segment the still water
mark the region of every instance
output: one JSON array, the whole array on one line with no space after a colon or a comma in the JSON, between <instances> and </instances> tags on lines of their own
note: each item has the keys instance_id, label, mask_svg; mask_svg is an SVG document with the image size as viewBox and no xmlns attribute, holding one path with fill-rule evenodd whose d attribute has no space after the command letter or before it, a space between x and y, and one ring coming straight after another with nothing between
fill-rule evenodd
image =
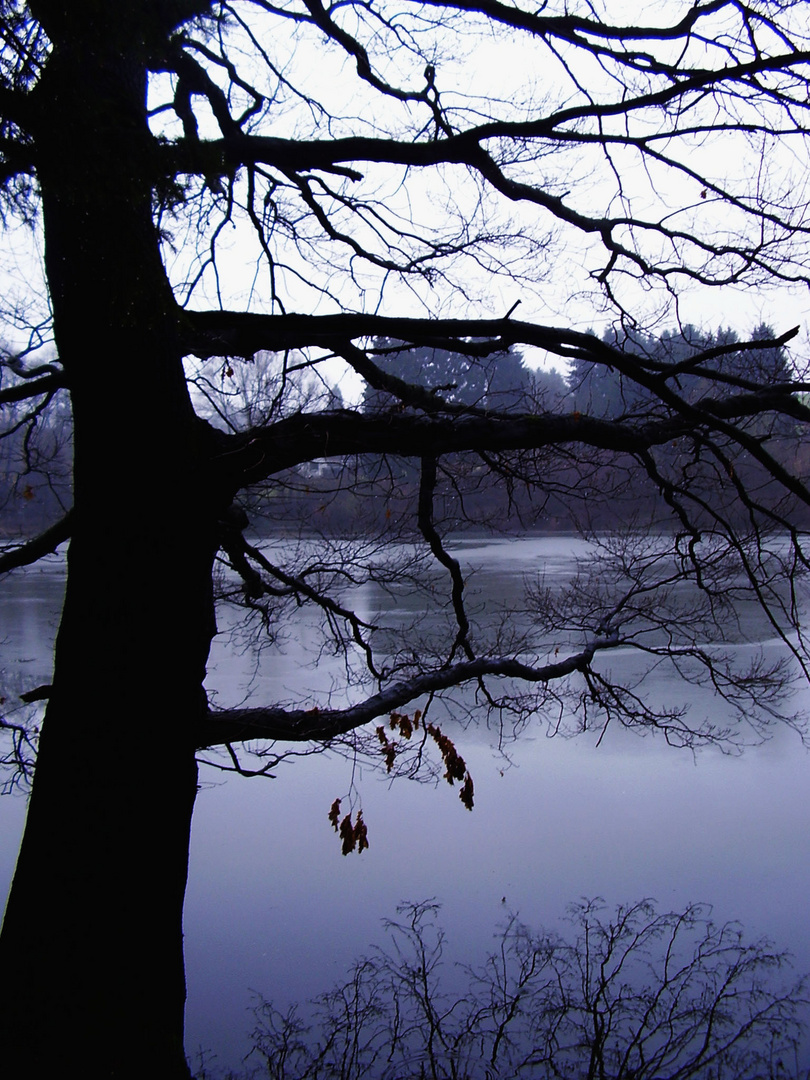
<instances>
[{"instance_id":1,"label":"still water","mask_svg":"<svg viewBox=\"0 0 810 1080\"><path fill-rule=\"evenodd\" d=\"M442 904L448 961L480 962L507 912L517 912L529 926L558 928L568 902L600 894L610 905L654 896L663 910L702 900L713 905L716 920L739 919L752 937L766 936L793 952L798 970L810 970L808 907L810 885L810 758L793 731L777 730L770 742L733 758L708 749L695 756L652 739L611 731L597 749L596 735L550 740L540 728L526 732L511 753L511 768L491 747L487 732L471 730L454 736L476 782L475 810L469 813L446 783L435 788L363 774L346 761L318 755L281 766L274 779L230 777L205 768L195 815L185 927L189 991L187 1041L190 1053L204 1048L220 1067L236 1067L248 1048L256 993L280 1004L311 997L339 980L354 959L385 939L380 922L402 901L435 898ZM29 687L49 678L49 653L61 596L62 566L57 560L6 581L0 601L3 672L12 689ZM223 704L240 700L250 686L258 702L288 697L304 677L314 690L328 688L334 673L326 659L308 669L306 618L276 653L235 650L226 631L218 638L209 668ZM465 565L480 567L475 586L481 603L510 596L539 563L552 575L570 573L576 543L551 539L465 543L456 551ZM370 850L344 857L326 816L334 798L344 796L355 781L369 832ZM25 810L22 797L0 800L0 888L8 887ZM684 695L685 688L663 685L660 693Z\"/></svg>"}]
</instances>

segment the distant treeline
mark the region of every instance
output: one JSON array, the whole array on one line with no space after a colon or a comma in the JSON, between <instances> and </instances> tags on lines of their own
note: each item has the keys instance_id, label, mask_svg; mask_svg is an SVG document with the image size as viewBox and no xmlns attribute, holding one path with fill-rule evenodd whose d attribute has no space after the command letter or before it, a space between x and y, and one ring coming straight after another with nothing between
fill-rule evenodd
<instances>
[{"instance_id":1,"label":"distant treeline","mask_svg":"<svg viewBox=\"0 0 810 1080\"><path fill-rule=\"evenodd\" d=\"M660 525L669 528L677 521L678 492L689 492L689 511L700 524L702 500L710 502L712 512L738 517L746 512L737 495L744 488L757 505L769 507L772 485L750 453L714 434L703 444L680 438L652 450L648 460L575 446L520 455L470 454L442 458L433 512L445 527L488 525L500 529L568 530L578 524L604 529L643 520L649 524L654 507L665 506ZM615 367L573 360L567 372L530 369L516 350L479 360L432 347L405 348L393 341L377 341L375 359L384 376L419 387L439 403L484 410L567 413L626 420L664 419L667 404ZM420 476L417 446L413 458L384 459L370 454L353 460L327 459L283 474L249 494L244 505L256 530L277 533L300 528L345 534L387 531L414 533ZM7 406L0 443L0 535L13 536L43 528L71 504L72 427L66 393L60 392L42 408ZM627 356L679 370L671 383L679 395L697 406L720 377L730 393L744 391L734 380L768 386L796 378L784 348L726 352L696 367L689 361L707 348L734 345L739 339L732 329L706 333L687 327L660 335L606 332L601 339ZM280 359L263 353L236 372L230 362L216 375L201 373L196 383L203 412L215 424L231 427L270 421L296 409L342 407L340 393L322 380L296 383ZM747 433L802 475L807 475L810 450L799 442L790 419L761 417L751 420ZM367 386L360 408L367 412L424 407L424 400L402 401L402 387L392 382L388 388ZM781 505L773 508L801 527L810 527L806 507ZM772 340L773 332L764 324L753 331L752 340Z\"/></svg>"},{"instance_id":2,"label":"distant treeline","mask_svg":"<svg viewBox=\"0 0 810 1080\"><path fill-rule=\"evenodd\" d=\"M750 453L714 431L701 442L683 437L654 448L646 459L576 446L516 455L482 453L443 457L434 511L445 527L488 525L507 532L526 528L544 531L567 531L578 525L599 529L637 523L667 529L680 527L679 505L698 526L725 521L736 525L755 508L781 514L800 528L810 528L810 517L804 504L776 503L776 487ZM665 419L670 413L665 402L615 367L573 360L567 372L529 369L515 350L482 360L432 348L408 349L386 341L378 342L376 361L385 374L425 389L439 401L475 409L565 413L634 421ZM271 530L298 519L327 531L350 532L400 528L405 535L414 532L419 485L418 449L413 458L395 460L369 456L355 463L331 459L280 481L276 487L258 495L255 508ZM670 384L679 396L695 406L722 381L725 393L744 393L749 385L771 386L796 379L784 347L724 352L697 365L689 363L699 352L736 345L739 338L730 328L707 334L687 327L661 336L607 332L601 339L631 359L638 358L662 369L679 368ZM802 476L808 472L810 450L799 441L790 418L762 416L743 424L749 436ZM368 387L361 407L368 412L420 407L420 402L402 404L391 389ZM749 340L772 340L774 333L765 325L757 327ZM739 496L748 492L748 506Z\"/></svg>"}]
</instances>

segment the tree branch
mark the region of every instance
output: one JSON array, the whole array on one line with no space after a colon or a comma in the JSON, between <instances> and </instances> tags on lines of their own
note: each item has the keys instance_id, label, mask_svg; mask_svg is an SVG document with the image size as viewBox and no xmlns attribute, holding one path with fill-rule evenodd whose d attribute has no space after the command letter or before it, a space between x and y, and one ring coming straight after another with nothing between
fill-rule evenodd
<instances>
[{"instance_id":1,"label":"tree branch","mask_svg":"<svg viewBox=\"0 0 810 1080\"><path fill-rule=\"evenodd\" d=\"M37 536L0 554L0 573L5 573L17 568L31 564L48 554L55 552L59 546L70 538L72 527L72 510L59 521Z\"/></svg>"},{"instance_id":2,"label":"tree branch","mask_svg":"<svg viewBox=\"0 0 810 1080\"><path fill-rule=\"evenodd\" d=\"M636 451L660 444L690 431L693 426L679 421L639 424L601 420L573 414L496 414L491 417L435 417L404 415L394 412L372 415L343 410L310 414L298 413L267 427L228 438L231 448L212 463L224 480L240 488L254 484L281 471L318 458L362 454L417 456L427 453L435 456L484 448L493 451L536 449L573 442L619 451Z\"/></svg>"},{"instance_id":3,"label":"tree branch","mask_svg":"<svg viewBox=\"0 0 810 1080\"><path fill-rule=\"evenodd\" d=\"M421 472L417 518L419 528L434 557L449 571L452 583L452 603L458 627L458 631L449 658L451 662L460 648L469 660L473 660L474 654L469 641L470 625L465 609L463 595L465 582L458 561L447 552L433 523L433 502L437 478L436 457L426 455L421 457Z\"/></svg>"},{"instance_id":4,"label":"tree branch","mask_svg":"<svg viewBox=\"0 0 810 1080\"><path fill-rule=\"evenodd\" d=\"M0 390L0 406L17 402L48 393L52 393L66 385L64 375L54 373L34 380L13 385Z\"/></svg>"},{"instance_id":5,"label":"tree branch","mask_svg":"<svg viewBox=\"0 0 810 1080\"><path fill-rule=\"evenodd\" d=\"M441 164L465 164L479 170L483 158L493 162L482 146L484 142L501 138L520 139L550 139L565 125L574 125L585 119L603 120L613 116L625 116L641 110L662 107L685 98L692 92L703 92L718 83L729 84L743 82L767 71L784 72L794 68L801 69L810 59L810 51L796 49L790 52L716 68L697 69L674 78L679 69L671 68L672 80L661 88L600 104L594 102L563 108L538 119L523 121L492 120L440 139L419 141L360 136L320 140L300 140L242 134L199 143L179 140L162 148L162 156L168 169L177 173L194 173L219 166L224 170L247 165L263 164L289 171L317 169L348 162L388 163L423 167ZM562 207L562 200L551 200ZM421 95L404 95L409 99Z\"/></svg>"},{"instance_id":6,"label":"tree branch","mask_svg":"<svg viewBox=\"0 0 810 1080\"><path fill-rule=\"evenodd\" d=\"M195 733L197 749L256 739L301 742L336 738L406 705L417 698L487 676L519 679L529 683L548 683L587 668L600 648L615 647L616 641L610 638L593 640L581 651L560 662L535 667L512 658L480 658L420 674L409 680L398 682L354 705L344 709L287 710L279 707L236 709L210 713Z\"/></svg>"},{"instance_id":7,"label":"tree branch","mask_svg":"<svg viewBox=\"0 0 810 1080\"><path fill-rule=\"evenodd\" d=\"M601 341L592 333L505 318L495 319L444 319L393 317L356 313L315 316L300 314L267 315L236 311L211 310L207 311L183 311L181 317L186 348L202 360L217 356L250 356L261 350L279 351L318 347L336 351L357 339L387 338L417 345L424 345L481 358L504 352L514 345L530 345L566 359L577 359L617 366L631 372L635 368L662 371L664 365L641 356L630 355ZM701 350L688 360L689 366L698 365L727 353L778 348L796 336L799 328L794 328L779 337ZM354 365L358 354L350 352L347 358ZM682 370L680 366L672 365L672 374ZM369 380L369 371L357 369Z\"/></svg>"},{"instance_id":8,"label":"tree branch","mask_svg":"<svg viewBox=\"0 0 810 1080\"><path fill-rule=\"evenodd\" d=\"M541 36L558 36L571 41L577 40L591 44L592 39L622 42L629 40L644 40L648 39L664 41L681 38L688 34L700 18L729 6L729 0L711 0L704 4L696 4L676 23L671 26L623 26L607 23L572 13L561 15L542 15L543 6L533 12L492 0L424 0L428 7L451 7L458 10L484 14L494 21Z\"/></svg>"},{"instance_id":9,"label":"tree branch","mask_svg":"<svg viewBox=\"0 0 810 1080\"><path fill-rule=\"evenodd\" d=\"M810 504L810 495L801 481L792 477L753 440L723 420L759 415L765 408L782 404L781 396L771 403L767 393L731 396L694 412L691 416L651 422L603 420L579 414L494 414L490 416L415 416L392 412L368 415L342 410L310 414L299 413L266 427L226 438L230 447L212 463L223 482L241 490L282 471L318 458L361 454L440 455L457 452L533 450L573 443L619 452L635 453L694 432L700 428L718 428L754 454L776 478L804 502Z\"/></svg>"}]
</instances>

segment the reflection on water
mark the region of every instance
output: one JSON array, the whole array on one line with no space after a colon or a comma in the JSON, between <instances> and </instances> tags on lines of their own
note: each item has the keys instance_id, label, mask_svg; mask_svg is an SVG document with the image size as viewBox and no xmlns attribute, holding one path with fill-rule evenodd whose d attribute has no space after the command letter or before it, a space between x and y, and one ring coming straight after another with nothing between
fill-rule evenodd
<instances>
[{"instance_id":1,"label":"reflection on water","mask_svg":"<svg viewBox=\"0 0 810 1080\"><path fill-rule=\"evenodd\" d=\"M703 752L694 763L690 756L630 737L606 741L598 751L585 742L540 739L520 746L511 771L482 746L461 745L476 782L476 809L468 814L448 787L423 788L403 782L389 787L375 778L362 786L364 816L369 828L370 850L344 859L326 818L331 800L349 788L349 765L320 759L293 766L274 782L230 782L202 793L195 820L194 855L186 924L192 989L190 1027L193 1040L234 1049L248 1024L249 986L278 1001L304 999L331 985L378 934L380 918L392 914L402 899L440 898L457 961L481 958L507 905L530 923L553 926L571 899L602 894L610 904L653 895L664 907L680 907L697 898L713 904L718 919L740 918L753 933L766 933L796 953L799 968L810 969L806 922L810 849L810 795L807 754L790 737L738 759Z\"/></svg>"},{"instance_id":2,"label":"reflection on water","mask_svg":"<svg viewBox=\"0 0 810 1080\"><path fill-rule=\"evenodd\" d=\"M752 935L766 934L795 954L798 969L810 970L806 912L810 883L810 760L795 734L782 728L768 744L734 758L706 750L696 756L668 748L659 740L610 729L597 751L594 735L572 741L546 738L540 727L523 736L508 762L490 750L486 733L472 731L455 736L476 782L476 810L467 812L447 784L434 788L354 774L352 763L318 756L280 769L276 780L228 778L206 769L193 828L192 862L185 924L189 982L188 1045L208 1047L223 1065L236 1065L250 1044L252 989L277 1002L305 999L333 985L378 935L381 918L393 915L401 900L440 899L452 951L447 960L481 961L506 910L519 912L526 923L554 928L571 900L601 894L610 906L650 896L668 911L698 900L711 903L717 920L740 919ZM223 704L240 700L251 683L258 701L289 698L304 680L311 691L328 690L340 671L331 657L307 668L304 648L309 616L305 610L281 651L254 658L250 652L232 653L224 633L212 654L211 684L219 689ZM3 669L26 672L25 683L48 681L47 658L61 587L58 573L17 575L2 595ZM462 559L481 568L470 585L486 603L489 588L505 599L520 587L523 575L541 570L561 578L570 572L574 544L568 539L464 543ZM370 850L344 858L327 816L332 800L346 795L354 781L359 785ZM2 886L8 882L22 817L22 799L0 800ZM680 701L686 688L670 680L659 691Z\"/></svg>"},{"instance_id":3,"label":"reflection on water","mask_svg":"<svg viewBox=\"0 0 810 1080\"><path fill-rule=\"evenodd\" d=\"M695 904L680 912L659 912L650 900L608 910L600 900L584 900L571 906L565 934L532 931L514 915L506 916L486 961L463 966L464 986L448 994L439 906L431 902L400 905L396 918L386 924L386 943L356 961L345 980L314 1000L282 1011L266 1000L257 1011L255 1058L264 1058L270 1076L312 1080L323 1077L325 1061L334 1080L367 1076L382 1080L421 1076L483 1080L592 1076L707 1080L720 1075L739 1080L803 1076L796 1063L806 1012L806 987L781 969L781 957L767 942L749 942L736 924L716 924L707 908Z\"/></svg>"}]
</instances>

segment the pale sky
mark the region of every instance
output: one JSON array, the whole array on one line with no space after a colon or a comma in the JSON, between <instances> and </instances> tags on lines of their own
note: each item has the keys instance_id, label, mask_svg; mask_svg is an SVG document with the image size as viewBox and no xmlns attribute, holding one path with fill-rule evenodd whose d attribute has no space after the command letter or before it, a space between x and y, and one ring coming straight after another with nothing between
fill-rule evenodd
<instances>
[{"instance_id":1,"label":"pale sky","mask_svg":"<svg viewBox=\"0 0 810 1080\"><path fill-rule=\"evenodd\" d=\"M514 318L602 331L614 318L588 279L587 269L596 265L596 254L581 237L552 223L538 208L499 201L476 207L477 190L462 170L412 170L408 176L395 167L363 166L362 192L378 198L388 212L399 212L403 221L444 229L454 213L474 217L477 210L485 227L508 212L518 235L535 228L550 246L531 257L518 247L504 253L507 270L513 254L516 269L536 273L537 281L491 278L469 263L461 272L469 298L439 287L397 284L376 270L354 262L355 278L320 275L334 294L328 300L304 283L317 270L289 246L279 249L292 269L280 273L287 311L325 313L338 307L400 315L489 317L505 314L519 299ZM453 39L453 56L439 34L433 43L437 83L450 107L487 108L496 97L495 114L510 117L521 101L542 107L546 98L559 106L573 90L563 87L560 63L552 70L547 53L538 69L538 50L531 43L500 32L483 37L462 33ZM780 332L797 325L803 328L793 350L807 353L810 298L806 286L767 288L686 288L676 308L635 286L630 307L648 317L657 329L673 328L677 319L704 327L731 326L742 335L764 321ZM274 60L313 97L325 102L338 120L331 129L338 135L351 131L373 133L393 123L390 102L381 112L377 95L358 82L353 66L337 48L315 48L302 30L274 43ZM217 288L224 306L270 310L268 279L247 226L228 224L218 239L218 280L208 271L190 301L194 307L217 306ZM7 319L11 308L20 322L39 323L47 314L41 275L40 239L23 228L5 229L2 280ZM700 205L698 187L680 178L673 185L649 176L635 161L619 161L625 194L654 213L670 212L680 220L711 210L722 229L729 213L721 206ZM536 174L558 191L564 180L578 209L616 212L612 177L593 168L600 160L578 151L558 157L536 161ZM756 165L744 139L726 135L694 149L705 171L714 176L736 173L744 178ZM166 222L171 235L164 246L167 268L181 296L182 283L195 275L198 240L190 224ZM292 99L274 106L272 135L299 133L314 135L310 111ZM807 183L806 161L787 142L768 148L767 165L778 184L781 175ZM606 11L630 22L636 10L648 22L667 19L685 7L679 0L663 0L657 4L605 3ZM413 85L419 60L405 54L386 75L399 85ZM196 97L202 137L219 135L210 112ZM152 106L172 96L167 77L156 78L149 100ZM178 127L161 114L152 121L155 133L176 134ZM585 60L579 73L594 79ZM22 332L12 344L19 349L24 343ZM652 208L656 197L667 211ZM599 78L590 83L600 93ZM537 354L529 362L543 362Z\"/></svg>"}]
</instances>

